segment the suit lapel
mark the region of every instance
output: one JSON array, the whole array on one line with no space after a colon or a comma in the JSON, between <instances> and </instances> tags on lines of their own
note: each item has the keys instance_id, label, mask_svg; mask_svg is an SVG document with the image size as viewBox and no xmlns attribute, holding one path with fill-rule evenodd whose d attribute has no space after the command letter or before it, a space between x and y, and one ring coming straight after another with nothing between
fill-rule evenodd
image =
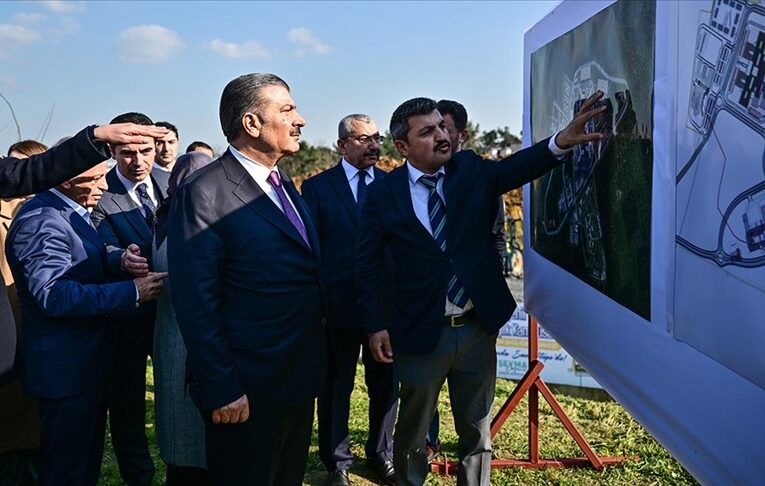
<instances>
[{"instance_id":1,"label":"suit lapel","mask_svg":"<svg viewBox=\"0 0 765 486\"><path fill-rule=\"evenodd\" d=\"M465 191L460 189L461 182L455 166L451 161L445 166L444 189L447 222L446 226L447 248L449 247L449 243L455 235L455 230L465 204L462 197Z\"/></svg>"},{"instance_id":2,"label":"suit lapel","mask_svg":"<svg viewBox=\"0 0 765 486\"><path fill-rule=\"evenodd\" d=\"M47 192L42 195L47 198L47 202L54 207L58 208L62 216L72 227L75 232L83 238L88 240L100 249L105 247L103 242L94 227L89 224L86 220L57 196L49 192Z\"/></svg>"},{"instance_id":3,"label":"suit lapel","mask_svg":"<svg viewBox=\"0 0 765 486\"><path fill-rule=\"evenodd\" d=\"M440 252L441 251L432 236L422 224L417 217L413 208L409 183L407 166L405 165L389 173L385 178L388 179L392 189L396 206L401 213L408 225L420 239L424 239L432 244L434 249Z\"/></svg>"},{"instance_id":4,"label":"suit lapel","mask_svg":"<svg viewBox=\"0 0 765 486\"><path fill-rule=\"evenodd\" d=\"M261 216L278 229L297 242L308 251L306 244L294 226L286 216L262 190L231 153L227 151L221 158L221 162L226 172L227 176L235 185L233 192L235 196L241 200L243 204Z\"/></svg>"},{"instance_id":5,"label":"suit lapel","mask_svg":"<svg viewBox=\"0 0 765 486\"><path fill-rule=\"evenodd\" d=\"M117 168L115 165L113 177L108 183L113 194L112 201L118 206L132 226L141 234L146 242L152 241L153 237L150 229L137 204L132 200L125 187L116 175Z\"/></svg>"},{"instance_id":6,"label":"suit lapel","mask_svg":"<svg viewBox=\"0 0 765 486\"><path fill-rule=\"evenodd\" d=\"M338 197L338 198L349 214L355 226L358 225L358 208L343 167L342 166L342 162L341 162L331 169L332 181L332 186Z\"/></svg>"}]
</instances>

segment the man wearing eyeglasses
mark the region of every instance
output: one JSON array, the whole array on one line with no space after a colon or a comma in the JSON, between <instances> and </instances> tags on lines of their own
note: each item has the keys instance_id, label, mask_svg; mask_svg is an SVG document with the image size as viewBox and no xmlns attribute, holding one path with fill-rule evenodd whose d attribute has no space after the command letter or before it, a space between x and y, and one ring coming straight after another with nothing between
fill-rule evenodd
<instances>
[{"instance_id":1,"label":"man wearing eyeglasses","mask_svg":"<svg viewBox=\"0 0 765 486\"><path fill-rule=\"evenodd\" d=\"M365 450L368 465L388 484L394 484L394 474L392 462L392 434L396 413L397 395L392 365L378 362L371 356L354 297L354 251L361 207L364 201L368 184L384 176L384 172L374 166L379 159L382 138L374 121L369 116L352 113L339 122L337 147L344 156L337 165L305 181L302 187L303 195L313 214L321 242L321 278L326 298L330 349L330 364L326 385L318 400L319 444L320 458L330 473L328 485L349 485L348 471L354 459L351 452L348 425L351 395L360 347L365 368L365 380L370 401L369 418L369 432ZM388 278L390 285L385 285L383 300L392 304L392 279Z\"/></svg>"}]
</instances>

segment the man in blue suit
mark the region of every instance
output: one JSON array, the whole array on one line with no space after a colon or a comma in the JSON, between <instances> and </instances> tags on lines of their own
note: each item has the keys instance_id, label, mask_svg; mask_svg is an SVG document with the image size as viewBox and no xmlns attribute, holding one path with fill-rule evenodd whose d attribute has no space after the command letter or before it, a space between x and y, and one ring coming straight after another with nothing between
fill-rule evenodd
<instances>
[{"instance_id":1,"label":"man in blue suit","mask_svg":"<svg viewBox=\"0 0 765 486\"><path fill-rule=\"evenodd\" d=\"M369 401L369 432L366 444L366 456L368 464L388 484L393 484L394 476L392 461L392 436L397 406L397 388L392 365L377 362L371 355L367 346L368 338L364 331L354 297L354 270L353 259L361 208L369 183L384 176L385 172L374 166L379 161L381 136L378 127L370 117L360 114L343 117L339 125L337 147L344 156L337 165L305 181L302 187L303 196L312 212L321 245L321 278L327 302L327 314L329 333L329 372L326 386L318 401L319 439L319 455L330 474L328 482L330 486L349 485L348 470L353 463L348 426L351 393L353 389L357 362L361 347ZM385 286L387 301L391 301L392 281Z\"/></svg>"},{"instance_id":2,"label":"man in blue suit","mask_svg":"<svg viewBox=\"0 0 765 486\"><path fill-rule=\"evenodd\" d=\"M123 315L116 324L116 331L119 336L108 406L112 440L122 479L131 486L150 485L154 474L154 467L145 432L146 361L153 348L154 325L156 316L156 301L144 303L135 311ZM152 173L156 150L154 140L141 144L115 144L110 146L116 165L105 175L108 187L92 215L93 222L108 251L121 253L129 247L151 262L155 217L155 212L166 195L167 185L159 182ZM140 113L125 113L114 118L111 123L130 123L147 126L153 124L151 119Z\"/></svg>"},{"instance_id":3,"label":"man in blue suit","mask_svg":"<svg viewBox=\"0 0 765 486\"><path fill-rule=\"evenodd\" d=\"M499 328L508 320L516 307L496 259L492 231L496 215L497 196L533 180L555 167L574 145L601 138L599 134L584 134L584 123L602 110L589 110L602 93L590 97L574 121L558 134L502 161L487 161L469 150L452 154L448 131L433 99L416 98L403 103L393 113L389 129L398 150L407 160L406 164L370 185L362 214L356 249L356 267L358 300L374 357L381 362L396 362L400 387L400 410L394 438L394 461L397 485L422 485L429 470L423 440L431 421L437 396L444 381L448 380L451 406L459 439L458 485L489 485L491 454L490 424L496 374L496 339ZM393 320L385 320L379 301L386 245L392 252L396 275L396 311Z\"/></svg>"},{"instance_id":4,"label":"man in blue suit","mask_svg":"<svg viewBox=\"0 0 765 486\"><path fill-rule=\"evenodd\" d=\"M215 485L301 485L304 477L314 412L314 400L323 386L326 369L326 322L323 318L319 276L320 243L308 209L286 173L276 166L280 158L298 151L303 118L299 115L287 84L276 75L256 73L237 77L224 88L220 104L221 126L230 146L220 158L195 173L174 195L168 230L168 253L173 305L187 349L192 393L206 421L206 448L209 477Z\"/></svg>"},{"instance_id":5,"label":"man in blue suit","mask_svg":"<svg viewBox=\"0 0 765 486\"><path fill-rule=\"evenodd\" d=\"M39 401L43 465L40 484L78 484L95 485L99 474L105 429L107 385L112 362L113 342L108 315L133 309L140 303L158 297L165 274L152 274L132 280L110 283L111 274L126 278L124 270L128 253L108 254L90 220L89 209L95 206L106 186L104 177L108 168L107 163L102 163L51 190L40 194L25 204L9 229L7 248L8 261L17 284L22 323L19 338L21 382L24 390Z\"/></svg>"}]
</instances>

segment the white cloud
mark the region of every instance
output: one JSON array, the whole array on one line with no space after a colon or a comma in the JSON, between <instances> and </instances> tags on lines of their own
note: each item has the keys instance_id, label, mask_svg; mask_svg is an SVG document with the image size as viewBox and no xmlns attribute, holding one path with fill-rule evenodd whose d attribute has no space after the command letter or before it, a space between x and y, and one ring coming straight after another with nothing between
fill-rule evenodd
<instances>
[{"instance_id":1,"label":"white cloud","mask_svg":"<svg viewBox=\"0 0 765 486\"><path fill-rule=\"evenodd\" d=\"M28 25L42 22L46 20L46 16L38 13L28 13L22 12L14 15L13 19L16 24Z\"/></svg>"},{"instance_id":2,"label":"white cloud","mask_svg":"<svg viewBox=\"0 0 765 486\"><path fill-rule=\"evenodd\" d=\"M215 39L208 43L209 49L218 54L231 59L268 59L271 55L270 51L265 47L256 41L252 40L239 44L224 41L220 39Z\"/></svg>"},{"instance_id":3,"label":"white cloud","mask_svg":"<svg viewBox=\"0 0 765 486\"><path fill-rule=\"evenodd\" d=\"M184 48L186 44L177 33L159 25L142 25L128 28L118 36L117 45L122 60L129 63L155 63L164 61L172 58Z\"/></svg>"},{"instance_id":4,"label":"white cloud","mask_svg":"<svg viewBox=\"0 0 765 486\"><path fill-rule=\"evenodd\" d=\"M39 33L26 27L12 24L0 24L0 58L8 57L11 52L21 45L34 43L39 41L43 38Z\"/></svg>"},{"instance_id":5,"label":"white cloud","mask_svg":"<svg viewBox=\"0 0 765 486\"><path fill-rule=\"evenodd\" d=\"M288 35L288 39L292 42L301 45L295 52L298 56L302 56L308 53L312 53L322 55L329 53L331 51L331 47L319 40L312 31L304 27L296 27L289 30Z\"/></svg>"},{"instance_id":6,"label":"white cloud","mask_svg":"<svg viewBox=\"0 0 765 486\"><path fill-rule=\"evenodd\" d=\"M72 13L83 12L85 9L85 1L45 0L38 2L43 6L49 10L58 13Z\"/></svg>"}]
</instances>

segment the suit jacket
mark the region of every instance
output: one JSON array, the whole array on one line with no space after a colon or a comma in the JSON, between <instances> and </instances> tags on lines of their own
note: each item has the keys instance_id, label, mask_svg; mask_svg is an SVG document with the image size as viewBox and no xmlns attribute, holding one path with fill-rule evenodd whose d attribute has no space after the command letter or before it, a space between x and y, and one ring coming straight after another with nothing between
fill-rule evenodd
<instances>
[{"instance_id":1,"label":"suit jacket","mask_svg":"<svg viewBox=\"0 0 765 486\"><path fill-rule=\"evenodd\" d=\"M70 139L44 153L25 159L5 158L0 156L0 197L6 198L24 196L49 189L87 170L91 167L109 158L109 150L106 144L94 141L93 136L94 125L83 130ZM13 365L15 357L16 343L16 328L9 301L4 295L0 295L0 387L14 378Z\"/></svg>"},{"instance_id":2,"label":"suit jacket","mask_svg":"<svg viewBox=\"0 0 765 486\"><path fill-rule=\"evenodd\" d=\"M552 155L547 146L549 139L500 161L485 160L471 151L458 152L445 166L444 190L446 207L446 252L442 251L414 213L409 186L407 165L397 168L386 177L372 182L368 191L356 248L356 276L359 305L368 333L389 329L395 353L407 355L427 354L435 348L444 325L445 305L448 281L454 273L466 290L474 305L476 320L488 333L495 333L510 317L516 306L497 263L497 252L493 245L492 227L496 219L496 202L499 195L522 185L546 173L561 162ZM380 309L378 296L383 268L383 249L387 243L395 260L396 282L396 310L394 320L386 322Z\"/></svg>"},{"instance_id":3,"label":"suit jacket","mask_svg":"<svg viewBox=\"0 0 765 486\"><path fill-rule=\"evenodd\" d=\"M129 195L126 188L117 175L117 165L107 173L106 178L108 189L103 195L99 203L92 212L92 220L109 253L120 253L131 244L135 244L139 246L142 256L146 257L151 268L153 245L153 232L138 206ZM152 339L154 323L156 312L156 301L152 301L141 304L139 308L123 316L122 322L128 327L127 331L132 335L139 335L143 337L143 341L150 343ZM166 194L151 174L147 181L153 185L158 201L157 208Z\"/></svg>"},{"instance_id":4,"label":"suit jacket","mask_svg":"<svg viewBox=\"0 0 765 486\"><path fill-rule=\"evenodd\" d=\"M302 186L303 196L310 210L317 229L321 248L321 281L326 300L328 327L344 329L364 329L355 298L354 283L354 253L359 223L360 209L355 201L342 164L337 165L305 181ZM381 300L386 313L390 317L393 301L392 266L387 264L385 285L382 286L383 295ZM375 167L373 172L376 180L385 176L385 172Z\"/></svg>"},{"instance_id":5,"label":"suit jacket","mask_svg":"<svg viewBox=\"0 0 765 486\"><path fill-rule=\"evenodd\" d=\"M192 392L199 407L208 410L226 405L246 393L251 407L256 410L306 403L317 396L323 384L326 364L326 331L319 284L320 245L308 209L286 173L280 170L283 185L304 222L311 245L310 250L284 214L267 196L228 150L222 157L191 175L174 196L168 225L168 249L171 295L179 326L187 347Z\"/></svg>"},{"instance_id":6,"label":"suit jacket","mask_svg":"<svg viewBox=\"0 0 765 486\"><path fill-rule=\"evenodd\" d=\"M112 356L106 314L132 309L135 305L136 291L132 281L109 283L109 274L121 274L118 253L109 256L96 231L80 216L52 192L44 192L26 203L11 225L6 248L9 263L16 282L21 305L22 323L19 338L21 380L25 391L34 397L57 398L83 393L105 382L110 371Z\"/></svg>"},{"instance_id":7,"label":"suit jacket","mask_svg":"<svg viewBox=\"0 0 765 486\"><path fill-rule=\"evenodd\" d=\"M169 184L169 180L171 173L158 168L157 162L155 162L151 172L152 177L162 193L166 195Z\"/></svg>"}]
</instances>

